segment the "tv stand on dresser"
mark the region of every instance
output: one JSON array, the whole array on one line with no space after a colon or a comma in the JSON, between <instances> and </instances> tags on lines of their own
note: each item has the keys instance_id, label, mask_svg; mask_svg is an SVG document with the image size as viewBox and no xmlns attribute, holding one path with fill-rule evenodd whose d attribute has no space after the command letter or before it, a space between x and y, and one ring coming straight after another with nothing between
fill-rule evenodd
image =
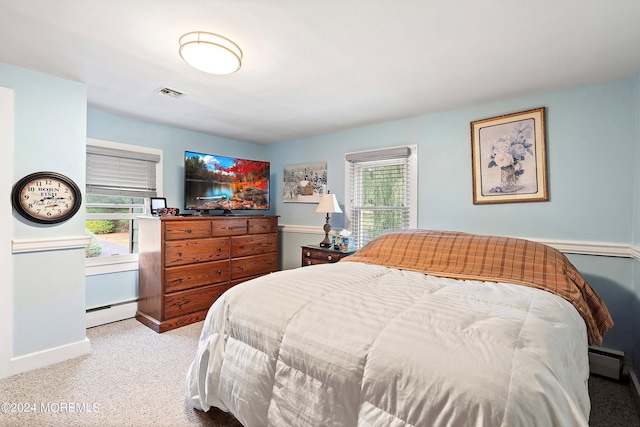
<instances>
[{"instance_id":1,"label":"tv stand on dresser","mask_svg":"<svg viewBox=\"0 0 640 427\"><path fill-rule=\"evenodd\" d=\"M203 320L214 301L228 289L241 282L266 274L277 271L278 261L278 216L235 216L145 217L139 219L139 295L136 319L159 333Z\"/></svg>"}]
</instances>

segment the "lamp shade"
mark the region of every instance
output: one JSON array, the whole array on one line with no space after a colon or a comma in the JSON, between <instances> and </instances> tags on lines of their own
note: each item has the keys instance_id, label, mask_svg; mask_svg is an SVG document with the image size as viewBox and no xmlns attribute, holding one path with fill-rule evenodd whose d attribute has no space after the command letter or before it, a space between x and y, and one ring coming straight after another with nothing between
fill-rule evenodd
<instances>
[{"instance_id":1,"label":"lamp shade","mask_svg":"<svg viewBox=\"0 0 640 427\"><path fill-rule=\"evenodd\" d=\"M317 213L342 213L342 210L341 210L337 200L335 194L326 193L328 194L323 194L321 199L315 211Z\"/></svg>"},{"instance_id":2,"label":"lamp shade","mask_svg":"<svg viewBox=\"0 0 640 427\"><path fill-rule=\"evenodd\" d=\"M185 62L197 69L212 74L229 74L238 70L241 66L242 52L238 46L230 40L217 34L206 32L197 31L184 34L179 40L180 48L179 52Z\"/></svg>"}]
</instances>

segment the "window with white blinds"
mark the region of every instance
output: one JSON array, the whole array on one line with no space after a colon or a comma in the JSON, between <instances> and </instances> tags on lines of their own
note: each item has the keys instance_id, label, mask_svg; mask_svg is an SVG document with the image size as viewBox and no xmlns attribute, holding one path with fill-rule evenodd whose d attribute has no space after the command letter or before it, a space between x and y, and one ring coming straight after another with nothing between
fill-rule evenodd
<instances>
[{"instance_id":1,"label":"window with white blinds","mask_svg":"<svg viewBox=\"0 0 640 427\"><path fill-rule=\"evenodd\" d=\"M87 145L86 164L86 182L88 194L114 195L138 197L151 197L157 195L156 165L160 160L160 156L156 154L103 147L91 145Z\"/></svg>"},{"instance_id":2,"label":"window with white blinds","mask_svg":"<svg viewBox=\"0 0 640 427\"><path fill-rule=\"evenodd\" d=\"M417 145L412 145L364 152L348 153L345 157L346 162L347 184L347 227L351 232L357 248L361 248L387 230L391 229L415 227L417 222Z\"/></svg>"},{"instance_id":3,"label":"window with white blinds","mask_svg":"<svg viewBox=\"0 0 640 427\"><path fill-rule=\"evenodd\" d=\"M133 262L137 269L138 217L147 213L149 209L149 198L162 193L162 150L132 145L92 139L87 139L86 154L86 228L91 237L91 241L86 251L87 267L96 268L101 272L123 271L132 267Z\"/></svg>"}]
</instances>

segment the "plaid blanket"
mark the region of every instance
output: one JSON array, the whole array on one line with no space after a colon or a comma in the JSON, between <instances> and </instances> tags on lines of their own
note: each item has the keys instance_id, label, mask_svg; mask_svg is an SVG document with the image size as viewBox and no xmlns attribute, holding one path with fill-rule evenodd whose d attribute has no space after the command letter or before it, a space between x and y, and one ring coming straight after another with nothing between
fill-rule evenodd
<instances>
[{"instance_id":1,"label":"plaid blanket","mask_svg":"<svg viewBox=\"0 0 640 427\"><path fill-rule=\"evenodd\" d=\"M551 292L569 301L578 310L586 324L590 343L601 345L603 336L614 325L609 312L603 301L561 251L546 245L523 239L494 236L486 236L463 233L412 229L390 230L354 254L341 260L341 262L361 262L420 272L431 275L451 278L513 283L533 287Z\"/></svg>"}]
</instances>

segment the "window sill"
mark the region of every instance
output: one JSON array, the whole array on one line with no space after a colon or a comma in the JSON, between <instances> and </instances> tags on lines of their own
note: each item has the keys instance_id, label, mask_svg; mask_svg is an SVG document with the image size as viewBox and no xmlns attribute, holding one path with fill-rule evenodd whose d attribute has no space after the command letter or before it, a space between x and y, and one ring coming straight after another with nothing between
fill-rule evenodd
<instances>
[{"instance_id":1,"label":"window sill","mask_svg":"<svg viewBox=\"0 0 640 427\"><path fill-rule=\"evenodd\" d=\"M85 275L88 276L113 273L136 270L138 269L138 254L132 254L130 255L125 255L110 257L102 257L86 259L86 264Z\"/></svg>"}]
</instances>

